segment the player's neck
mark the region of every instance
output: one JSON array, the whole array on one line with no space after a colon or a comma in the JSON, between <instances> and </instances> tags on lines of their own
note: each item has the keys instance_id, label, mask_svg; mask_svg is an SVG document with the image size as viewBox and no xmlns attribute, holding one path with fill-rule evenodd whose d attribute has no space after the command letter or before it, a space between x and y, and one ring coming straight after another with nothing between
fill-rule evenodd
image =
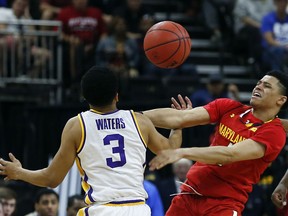
<instances>
[{"instance_id":1,"label":"player's neck","mask_svg":"<svg viewBox=\"0 0 288 216\"><path fill-rule=\"evenodd\" d=\"M109 105L107 106L103 106L99 107L98 105L98 107L94 106L90 106L90 110L91 109L97 112L104 113L109 113L117 110L117 109L116 105Z\"/></svg>"},{"instance_id":2,"label":"player's neck","mask_svg":"<svg viewBox=\"0 0 288 216\"><path fill-rule=\"evenodd\" d=\"M265 122L269 121L273 119L278 115L276 114L275 114L274 110L269 112L270 111L265 111L257 109L254 109L253 107L252 111L253 115L257 118L263 121L264 122Z\"/></svg>"}]
</instances>

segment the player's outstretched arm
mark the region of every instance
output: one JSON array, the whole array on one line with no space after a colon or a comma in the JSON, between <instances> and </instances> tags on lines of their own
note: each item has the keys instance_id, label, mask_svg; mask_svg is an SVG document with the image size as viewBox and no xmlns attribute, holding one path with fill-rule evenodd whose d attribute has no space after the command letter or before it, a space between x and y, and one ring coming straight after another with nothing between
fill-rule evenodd
<instances>
[{"instance_id":1,"label":"player's outstretched arm","mask_svg":"<svg viewBox=\"0 0 288 216\"><path fill-rule=\"evenodd\" d=\"M191 109L185 109L185 110L181 108L177 109L173 108L163 108L148 110L143 112L153 123L156 127L172 129L175 128L184 128L193 126L200 125L208 124L210 121L210 117L206 109L202 107L198 107ZM174 104L173 101L172 99L172 103ZM192 103L191 106L192 108Z\"/></svg>"},{"instance_id":2,"label":"player's outstretched arm","mask_svg":"<svg viewBox=\"0 0 288 216\"><path fill-rule=\"evenodd\" d=\"M283 177L273 192L271 196L271 199L274 204L279 208L282 208L287 205L286 194L287 194L288 184L288 169Z\"/></svg>"},{"instance_id":3,"label":"player's outstretched arm","mask_svg":"<svg viewBox=\"0 0 288 216\"><path fill-rule=\"evenodd\" d=\"M32 170L24 169L19 161L10 152L9 157L11 161L7 161L3 159L0 159L0 174L6 176L4 180L21 180L30 183L34 185L48 187L56 187L61 183L73 164L76 156L77 146L79 145L81 138L81 130L79 121L76 117L69 120L65 126L62 133L61 144L59 149L49 166L45 168L37 170Z\"/></svg>"},{"instance_id":4,"label":"player's outstretched arm","mask_svg":"<svg viewBox=\"0 0 288 216\"><path fill-rule=\"evenodd\" d=\"M145 116L145 115L138 113L136 113L137 120L139 124L140 129L144 139L147 144L148 148L154 153L156 154L162 150L167 149L173 149L178 148L181 146L182 140L182 131L181 129L177 129L171 130L170 134L168 139L157 131L150 119Z\"/></svg>"},{"instance_id":5,"label":"player's outstretched arm","mask_svg":"<svg viewBox=\"0 0 288 216\"><path fill-rule=\"evenodd\" d=\"M171 149L162 151L154 158L150 161L149 165L151 170L159 169L170 163L173 163L177 161L182 158L186 158L190 160L197 161L203 163L209 164L222 165L238 161L249 160L260 158L264 156L265 152L265 146L250 139L245 140L240 142L229 147L227 146L220 146L198 147L187 148Z\"/></svg>"}]
</instances>

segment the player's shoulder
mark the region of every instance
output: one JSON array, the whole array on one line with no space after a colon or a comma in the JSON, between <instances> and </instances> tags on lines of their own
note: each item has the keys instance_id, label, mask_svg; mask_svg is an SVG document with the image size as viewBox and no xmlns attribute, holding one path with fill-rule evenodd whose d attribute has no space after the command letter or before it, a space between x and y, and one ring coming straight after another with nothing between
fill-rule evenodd
<instances>
[{"instance_id":1,"label":"player's shoulder","mask_svg":"<svg viewBox=\"0 0 288 216\"><path fill-rule=\"evenodd\" d=\"M75 129L80 128L80 121L78 116L74 116L67 120L65 128L66 127L71 128L71 129Z\"/></svg>"},{"instance_id":2,"label":"player's shoulder","mask_svg":"<svg viewBox=\"0 0 288 216\"><path fill-rule=\"evenodd\" d=\"M140 125L146 125L150 123L152 123L150 119L141 112L134 112L135 114L136 119Z\"/></svg>"}]
</instances>

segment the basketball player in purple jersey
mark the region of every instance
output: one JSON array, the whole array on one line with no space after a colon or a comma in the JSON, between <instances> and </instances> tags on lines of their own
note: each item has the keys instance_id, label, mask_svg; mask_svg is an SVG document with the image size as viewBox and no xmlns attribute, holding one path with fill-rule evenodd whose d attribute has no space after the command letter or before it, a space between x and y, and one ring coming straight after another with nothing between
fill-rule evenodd
<instances>
[{"instance_id":1,"label":"basketball player in purple jersey","mask_svg":"<svg viewBox=\"0 0 288 216\"><path fill-rule=\"evenodd\" d=\"M61 145L52 162L47 168L33 171L22 168L21 164L10 152L9 156L12 162L0 159L0 174L6 176L5 179L22 180L38 186L56 187L60 184L71 167L76 160L82 180L82 186L85 193L85 202L88 206L79 210L77 215L94 216L94 215L101 216L113 215L122 216L146 216L151 215L149 206L144 203L147 195L143 185L144 173L146 158L146 146L155 153L165 149L179 148L182 140L182 134L181 130L172 130L168 139L158 133L150 119L141 113L136 113L131 110L118 110L116 105L118 101L118 83L116 75L108 69L104 68L92 67L83 77L81 83L81 88L83 96L90 106L90 110L83 112L69 120L65 126L62 135Z\"/></svg>"}]
</instances>

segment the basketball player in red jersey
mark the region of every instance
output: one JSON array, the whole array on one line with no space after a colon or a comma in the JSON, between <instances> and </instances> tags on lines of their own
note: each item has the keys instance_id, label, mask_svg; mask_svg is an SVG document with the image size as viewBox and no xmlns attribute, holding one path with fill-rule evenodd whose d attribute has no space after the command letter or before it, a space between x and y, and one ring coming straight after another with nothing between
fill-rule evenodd
<instances>
[{"instance_id":1,"label":"basketball player in red jersey","mask_svg":"<svg viewBox=\"0 0 288 216\"><path fill-rule=\"evenodd\" d=\"M261 175L268 166L278 155L285 143L286 139L286 132L277 115L280 110L288 105L287 98L288 77L283 73L279 71L271 71L266 74L256 85L252 92L250 102L250 106L244 105L239 102L229 99L224 98L215 100L202 107L197 107L193 109L180 110L172 109L157 109L144 112L145 115L149 117L156 126L166 128L181 128L212 123L217 123L217 127L215 131L215 137L209 147L202 147L182 148L171 150L164 150L150 161L150 170L159 169L169 163L173 163L181 158L185 158L196 161L187 174L187 179L181 188L181 193L174 198L171 205L165 216L220 216L240 216L248 197L248 193L252 191L252 185L258 182ZM186 98L186 102L190 99ZM182 105L184 101L182 98Z\"/></svg>"}]
</instances>

